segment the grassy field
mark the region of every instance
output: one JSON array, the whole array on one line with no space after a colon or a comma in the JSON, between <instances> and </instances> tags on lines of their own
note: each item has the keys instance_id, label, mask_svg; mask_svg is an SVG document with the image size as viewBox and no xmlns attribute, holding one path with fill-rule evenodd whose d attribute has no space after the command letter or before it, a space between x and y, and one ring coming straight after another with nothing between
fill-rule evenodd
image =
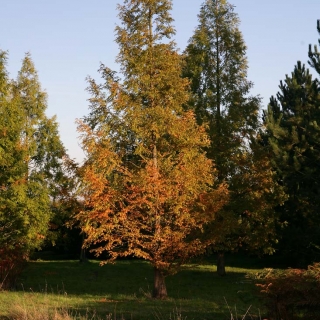
<instances>
[{"instance_id":1,"label":"grassy field","mask_svg":"<svg viewBox=\"0 0 320 320\"><path fill-rule=\"evenodd\" d=\"M215 272L215 266L208 262L200 262L185 266L181 272L166 279L169 299L162 301L151 299L153 271L150 265L143 261L133 260L119 261L115 264L101 267L97 261L82 264L77 261L42 261L30 262L18 282L16 290L8 292L0 292L0 319L34 320L59 319L159 319L202 319L259 319L263 311L261 304L255 296L254 284L245 277L247 273L254 273L260 270L252 268L254 264L247 260L239 266L227 267L227 277L219 277ZM232 259L228 265L237 265L236 261ZM249 312L245 315L250 306Z\"/></svg>"}]
</instances>

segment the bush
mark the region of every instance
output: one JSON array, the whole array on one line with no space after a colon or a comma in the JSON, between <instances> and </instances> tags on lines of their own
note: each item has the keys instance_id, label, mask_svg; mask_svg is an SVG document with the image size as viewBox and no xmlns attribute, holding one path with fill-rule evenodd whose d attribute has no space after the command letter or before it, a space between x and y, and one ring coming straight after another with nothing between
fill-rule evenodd
<instances>
[{"instance_id":1,"label":"bush","mask_svg":"<svg viewBox=\"0 0 320 320\"><path fill-rule=\"evenodd\" d=\"M260 289L260 294L264 301L272 320L312 319L313 320L320 319L320 263L315 263L309 266L307 270L303 269L290 269L284 270L266 269L261 273L256 276L257 285Z\"/></svg>"},{"instance_id":2,"label":"bush","mask_svg":"<svg viewBox=\"0 0 320 320\"><path fill-rule=\"evenodd\" d=\"M26 264L26 260L24 255L18 250L9 250L1 249L0 252L0 290L6 290L14 288L16 284L18 278L22 272Z\"/></svg>"}]
</instances>

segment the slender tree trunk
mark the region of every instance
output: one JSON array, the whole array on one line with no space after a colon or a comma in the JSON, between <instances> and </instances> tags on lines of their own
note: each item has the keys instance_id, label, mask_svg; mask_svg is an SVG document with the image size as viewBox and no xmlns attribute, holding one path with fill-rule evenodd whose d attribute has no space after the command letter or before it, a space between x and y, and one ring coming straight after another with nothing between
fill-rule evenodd
<instances>
[{"instance_id":1,"label":"slender tree trunk","mask_svg":"<svg viewBox=\"0 0 320 320\"><path fill-rule=\"evenodd\" d=\"M218 253L217 262L217 271L218 275L223 276L227 275L226 274L225 267L225 259L224 252L220 252Z\"/></svg>"},{"instance_id":2,"label":"slender tree trunk","mask_svg":"<svg viewBox=\"0 0 320 320\"><path fill-rule=\"evenodd\" d=\"M86 250L85 248L81 248L80 257L79 262L83 263L88 262L88 259L86 255Z\"/></svg>"},{"instance_id":3,"label":"slender tree trunk","mask_svg":"<svg viewBox=\"0 0 320 320\"><path fill-rule=\"evenodd\" d=\"M88 259L86 255L86 250L83 246L83 245L85 238L83 233L82 238L82 244L80 253L80 257L79 262L84 263L84 262L88 262Z\"/></svg>"},{"instance_id":4,"label":"slender tree trunk","mask_svg":"<svg viewBox=\"0 0 320 320\"><path fill-rule=\"evenodd\" d=\"M163 299L167 298L167 291L165 282L165 278L160 270L154 267L154 279L153 298L158 299ZM155 217L155 230L154 237L156 241L158 249L161 244L161 218L158 211L158 200L159 196L157 191L155 195L154 213ZM151 91L150 107L153 108L154 106L154 85L152 80L154 72L153 67L154 69L153 54L153 50L151 50L150 65L150 93ZM158 165L157 144L157 140L156 136L154 132L152 132L153 150L152 149L153 159L153 163L156 175L158 175ZM149 8L149 44L151 49L153 46L153 29L152 12Z\"/></svg>"},{"instance_id":5,"label":"slender tree trunk","mask_svg":"<svg viewBox=\"0 0 320 320\"><path fill-rule=\"evenodd\" d=\"M165 278L160 270L155 267L154 270L154 283L153 294L153 298L158 299L163 299L167 298L167 291L165 282Z\"/></svg>"},{"instance_id":6,"label":"slender tree trunk","mask_svg":"<svg viewBox=\"0 0 320 320\"><path fill-rule=\"evenodd\" d=\"M216 34L216 64L217 62L216 71L216 76L217 90L216 95L217 99L216 103L217 107L216 117L217 135L217 153L215 161L216 161L216 166L218 170L218 178L220 183L225 179L224 172L222 172L222 150L221 140L222 136L221 127L221 109L220 74L220 51L219 36L220 35ZM217 271L218 275L222 276L226 276L225 265L225 259L224 252L218 252L217 263Z\"/></svg>"}]
</instances>

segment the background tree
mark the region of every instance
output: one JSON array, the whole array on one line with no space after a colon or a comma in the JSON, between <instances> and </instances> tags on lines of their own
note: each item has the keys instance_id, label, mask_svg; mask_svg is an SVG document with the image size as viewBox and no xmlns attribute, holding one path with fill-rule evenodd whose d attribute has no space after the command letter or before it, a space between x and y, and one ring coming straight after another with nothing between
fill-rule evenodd
<instances>
[{"instance_id":1,"label":"background tree","mask_svg":"<svg viewBox=\"0 0 320 320\"><path fill-rule=\"evenodd\" d=\"M65 150L60 140L58 129L58 125L56 121L56 117L48 118L45 113L47 106L47 95L41 88L38 78L31 56L27 53L23 61L21 70L19 72L17 81L14 82L14 93L19 101L19 105L23 112L24 125L22 129L22 135L21 140L27 153L25 161L29 178L36 176L44 183L50 191L51 195L54 195L55 189L55 184L61 176L62 172L61 160L66 154Z\"/></svg>"},{"instance_id":2,"label":"background tree","mask_svg":"<svg viewBox=\"0 0 320 320\"><path fill-rule=\"evenodd\" d=\"M84 259L80 257L82 250L82 235L80 234L80 230L74 222L74 217L80 210L82 206L82 202L78 195L81 182L81 169L75 161L66 156L62 160L60 166L61 171L54 187L54 192L52 192L51 203L52 216L49 223L49 230L42 246L42 250L47 250L60 256L62 255L66 258Z\"/></svg>"},{"instance_id":3,"label":"background tree","mask_svg":"<svg viewBox=\"0 0 320 320\"><path fill-rule=\"evenodd\" d=\"M216 238L213 249L219 252L218 259L218 274L225 275L223 252L237 250L240 246L252 250L262 249L266 253L272 253L272 242L276 242L275 229L276 218L273 212L273 204L281 202L282 194L274 182L274 173L271 169L267 153L258 142L260 138L257 133L260 126L258 117L260 98L248 95L253 83L247 80L247 70L246 47L239 28L239 19L232 6L225 0L206 0L201 7L199 16L199 24L190 40L184 54L186 63L183 74L191 80L192 96L186 107L195 111L198 123L206 126L208 135L210 139L210 145L205 148L208 157L214 161L218 174L219 183L226 182L231 200L218 212L218 217L208 229L207 234Z\"/></svg>"},{"instance_id":4,"label":"background tree","mask_svg":"<svg viewBox=\"0 0 320 320\"><path fill-rule=\"evenodd\" d=\"M116 40L120 48L117 60L120 64L123 80L118 79L114 73L102 65L100 70L105 84L99 85L93 80L89 78L89 90L92 94L90 115L79 124L83 147L88 155L84 167L84 189L85 209L78 216L86 236L86 245L93 244L97 255L107 250L111 260L121 257L133 256L149 260L154 267L154 297L163 298L167 296L164 278L167 274L175 272L181 263L190 257L202 253L208 242L200 242L195 231L201 232L204 225L214 218L214 214L226 198L223 186L213 191L211 197L207 197L208 185L214 182L211 161L207 159L201 149L209 143L202 127L197 126L192 112L184 112L182 107L188 99L188 80L181 78L181 56L176 52L175 44L171 39L174 34L170 13L171 0L125 0L123 5L118 7L122 24L116 28ZM203 199L209 199L212 208L212 212L207 212Z\"/></svg>"},{"instance_id":5,"label":"background tree","mask_svg":"<svg viewBox=\"0 0 320 320\"><path fill-rule=\"evenodd\" d=\"M20 216L23 216L23 207L21 203L24 191L23 170L23 149L20 143L20 129L22 125L21 117L21 110L16 100L12 98L11 83L6 69L7 57L7 53L1 50L0 55L0 112L1 116L0 127L0 182L1 186L0 193L0 229L1 227L0 238L2 251L9 248L14 249L16 243L21 233L21 227L23 227L23 223Z\"/></svg>"},{"instance_id":6,"label":"background tree","mask_svg":"<svg viewBox=\"0 0 320 320\"><path fill-rule=\"evenodd\" d=\"M1 115L0 124L0 221L3 232L1 238L1 250L7 252L12 251L21 256L28 256L31 250L40 246L48 229L48 224L52 213L51 208L51 197L54 192L53 186L58 182L61 158L66 154L59 137L55 118L46 118L45 111L47 106L46 95L41 89L34 66L28 53L24 59L16 81L9 79L6 69L6 62L7 56L5 52L1 52L0 68L0 111Z\"/></svg>"},{"instance_id":7,"label":"background tree","mask_svg":"<svg viewBox=\"0 0 320 320\"><path fill-rule=\"evenodd\" d=\"M318 51L318 47L315 45L312 51L312 48L311 43L309 46L309 65L316 70L319 75L320 75L320 52ZM320 36L320 20L317 20L317 29ZM319 47L320 45L320 39L319 37L318 41Z\"/></svg>"},{"instance_id":8,"label":"background tree","mask_svg":"<svg viewBox=\"0 0 320 320\"><path fill-rule=\"evenodd\" d=\"M280 90L276 97L271 97L268 109L264 114L264 120L266 128L266 135L272 152L273 164L277 171L279 180L283 185L288 198L283 207L279 208L282 221L288 225L284 232L280 250L295 263L303 265L319 258L320 246L319 240L320 232L319 228L320 188L318 177L320 173L320 95L319 80L313 80L311 74L299 61L290 76L286 76L285 80L280 82Z\"/></svg>"}]
</instances>

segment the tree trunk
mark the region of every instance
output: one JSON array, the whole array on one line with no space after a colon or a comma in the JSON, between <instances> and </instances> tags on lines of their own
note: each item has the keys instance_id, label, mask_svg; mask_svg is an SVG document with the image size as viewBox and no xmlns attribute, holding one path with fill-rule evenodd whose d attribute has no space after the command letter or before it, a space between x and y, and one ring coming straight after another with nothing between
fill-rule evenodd
<instances>
[{"instance_id":1,"label":"tree trunk","mask_svg":"<svg viewBox=\"0 0 320 320\"><path fill-rule=\"evenodd\" d=\"M165 278L160 270L155 267L154 270L154 283L153 294L153 298L158 299L163 299L167 298L167 291L165 282Z\"/></svg>"},{"instance_id":2,"label":"tree trunk","mask_svg":"<svg viewBox=\"0 0 320 320\"><path fill-rule=\"evenodd\" d=\"M83 246L85 238L84 233L82 236L82 244L80 253L80 257L79 262L88 262L88 259L86 255L86 250Z\"/></svg>"},{"instance_id":3,"label":"tree trunk","mask_svg":"<svg viewBox=\"0 0 320 320\"><path fill-rule=\"evenodd\" d=\"M81 248L80 257L79 262L83 263L88 262L88 259L86 255L86 250L85 248Z\"/></svg>"},{"instance_id":4,"label":"tree trunk","mask_svg":"<svg viewBox=\"0 0 320 320\"><path fill-rule=\"evenodd\" d=\"M220 252L218 253L217 262L217 271L218 275L223 276L227 275L226 274L225 267L225 259L224 252Z\"/></svg>"}]
</instances>

